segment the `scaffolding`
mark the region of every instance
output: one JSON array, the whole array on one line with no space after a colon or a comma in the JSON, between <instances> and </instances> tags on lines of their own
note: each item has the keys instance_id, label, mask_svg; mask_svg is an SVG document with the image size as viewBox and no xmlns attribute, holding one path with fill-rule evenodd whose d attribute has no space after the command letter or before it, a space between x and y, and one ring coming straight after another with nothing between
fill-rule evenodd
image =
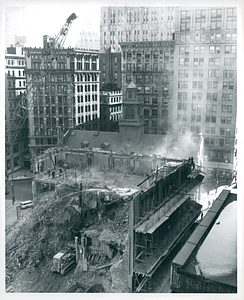
<instances>
[{"instance_id":1,"label":"scaffolding","mask_svg":"<svg viewBox=\"0 0 244 300\"><path fill-rule=\"evenodd\" d=\"M155 182L154 186L143 194L139 195L135 205L136 209L135 214L133 251L134 265L134 290L137 292L147 291L150 285L150 279L158 267L184 235L200 214L201 212L201 205L191 199L191 191L203 177L200 168L194 167L194 171L186 161L175 170L171 172L165 177Z\"/></svg>"}]
</instances>

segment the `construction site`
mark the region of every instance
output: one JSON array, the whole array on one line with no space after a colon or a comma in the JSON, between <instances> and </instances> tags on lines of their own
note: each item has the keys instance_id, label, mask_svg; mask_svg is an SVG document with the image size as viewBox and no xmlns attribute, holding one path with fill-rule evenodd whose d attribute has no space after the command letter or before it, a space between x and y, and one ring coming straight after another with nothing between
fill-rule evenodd
<instances>
[{"instance_id":1,"label":"construction site","mask_svg":"<svg viewBox=\"0 0 244 300\"><path fill-rule=\"evenodd\" d=\"M152 156L123 154L99 149L86 148L78 149L67 147L48 148L42 155L33 157L34 177L32 184L33 207L26 210L18 210L18 220L6 230L6 292L83 292L123 292L150 292L153 275L169 254L182 240L187 239L189 230L201 213L201 206L198 202L197 189L203 179L202 170L194 163L193 159L171 159L157 155Z\"/></svg>"},{"instance_id":2,"label":"construction site","mask_svg":"<svg viewBox=\"0 0 244 300\"><path fill-rule=\"evenodd\" d=\"M5 241L6 293L114 293L155 292L162 283L154 276L174 249L187 240L196 221L201 214L201 206L198 202L199 192L198 188L204 177L202 168L193 161L198 155L199 138L194 141L184 138L181 142L174 137L162 137L144 134L144 122L141 117L136 86L132 81L128 88L128 93L134 96L123 104L125 110L130 106L131 116L122 120L119 133L87 132L73 129L84 116L89 120L93 110L98 114L97 104L93 104L86 115L71 115L75 111L83 111L78 104L81 98L72 87L77 86L78 82L93 82L91 98L94 103L99 100L97 53L74 54L69 53L64 58L63 45L72 21L76 19L76 14L71 14L56 39L46 40L44 49L26 49L27 69L27 95L23 96L10 123L12 135L9 146L13 145L27 117L30 125L30 141L31 167L33 174L31 207L24 209L16 205L17 221L6 227ZM73 71L58 75L67 63L67 70L79 70L79 77L70 76ZM75 95L76 99L71 110L71 100Z\"/></svg>"}]
</instances>

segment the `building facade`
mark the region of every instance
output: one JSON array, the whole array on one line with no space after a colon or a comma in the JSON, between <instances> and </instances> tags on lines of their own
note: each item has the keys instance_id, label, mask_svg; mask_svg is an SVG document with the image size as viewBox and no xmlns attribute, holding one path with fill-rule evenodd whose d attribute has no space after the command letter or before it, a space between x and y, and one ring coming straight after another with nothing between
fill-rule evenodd
<instances>
[{"instance_id":1,"label":"building facade","mask_svg":"<svg viewBox=\"0 0 244 300\"><path fill-rule=\"evenodd\" d=\"M63 138L68 129L93 120L98 118L100 113L99 96L99 64L98 51L73 49L55 49L51 56L53 59L51 60L50 55L47 55L47 48L25 48L26 62L26 68L28 92L29 112L29 138L31 154L47 149L58 144L62 144Z\"/></svg>"},{"instance_id":2,"label":"building facade","mask_svg":"<svg viewBox=\"0 0 244 300\"><path fill-rule=\"evenodd\" d=\"M21 47L14 47L12 46L7 49L5 56L5 133L6 167L7 174L8 174L20 168L29 166L28 153L28 120L26 119L24 123L20 128L16 128L17 137L11 129L13 129L13 124L16 120L16 110L21 99L21 97L25 95L26 91L25 63L25 58Z\"/></svg>"},{"instance_id":3,"label":"building facade","mask_svg":"<svg viewBox=\"0 0 244 300\"><path fill-rule=\"evenodd\" d=\"M100 130L103 131L119 131L119 121L122 115L122 94L121 90L117 90L119 91L102 91L100 97Z\"/></svg>"},{"instance_id":4,"label":"building facade","mask_svg":"<svg viewBox=\"0 0 244 300\"><path fill-rule=\"evenodd\" d=\"M121 56L120 43L133 42L173 40L174 26L175 8L171 7L138 7L134 6L128 7L127 6L121 7L102 7L101 10L100 33L100 40L101 64L100 68L101 72L100 82L115 82L119 88L122 88L121 67Z\"/></svg>"},{"instance_id":5,"label":"building facade","mask_svg":"<svg viewBox=\"0 0 244 300\"><path fill-rule=\"evenodd\" d=\"M111 51L111 47L107 49L105 53L100 53L99 68L100 66L100 86L102 91L104 89L104 85L110 84L114 84L119 89L123 88L122 87L122 83L121 62L121 53L119 52L115 52Z\"/></svg>"},{"instance_id":6,"label":"building facade","mask_svg":"<svg viewBox=\"0 0 244 300\"><path fill-rule=\"evenodd\" d=\"M154 42L138 42L120 43L123 54L122 63L122 71L123 93L124 95L126 92L126 86L131 82L131 75L137 87L138 99L142 105L142 113L145 122L144 129L144 133L157 134L166 134L171 131L171 127L170 116L172 112L173 80L174 41L156 41Z\"/></svg>"},{"instance_id":7,"label":"building facade","mask_svg":"<svg viewBox=\"0 0 244 300\"><path fill-rule=\"evenodd\" d=\"M218 179L231 177L230 171L233 165L233 156L236 122L237 98L236 46L237 34L237 9L228 7L210 8L177 8L175 19L175 40L174 73L174 94L173 99L174 105L173 110L175 114L173 119L174 131L180 134L189 132L196 136L201 132L204 139L204 149L203 160L207 172L207 176L214 177Z\"/></svg>"},{"instance_id":8,"label":"building facade","mask_svg":"<svg viewBox=\"0 0 244 300\"><path fill-rule=\"evenodd\" d=\"M90 30L83 30L80 34L79 38L76 45L77 48L93 50L99 50L100 48L100 38L96 31Z\"/></svg>"},{"instance_id":9,"label":"building facade","mask_svg":"<svg viewBox=\"0 0 244 300\"><path fill-rule=\"evenodd\" d=\"M115 7L102 7L101 10L100 33L100 51L105 52L107 48L112 48L115 52L119 52L119 44L122 42L132 42L153 41L172 40L174 31L175 7L158 7L120 6Z\"/></svg>"}]
</instances>

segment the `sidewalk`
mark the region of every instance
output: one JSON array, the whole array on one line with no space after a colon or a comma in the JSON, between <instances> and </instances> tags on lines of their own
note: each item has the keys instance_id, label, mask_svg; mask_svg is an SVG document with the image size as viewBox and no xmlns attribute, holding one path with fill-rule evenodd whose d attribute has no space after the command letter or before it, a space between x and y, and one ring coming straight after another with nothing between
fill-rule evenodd
<instances>
[{"instance_id":1,"label":"sidewalk","mask_svg":"<svg viewBox=\"0 0 244 300\"><path fill-rule=\"evenodd\" d=\"M23 168L21 169L16 171L10 174L9 175L8 181L9 180L13 179L12 178L13 175L13 178L15 178L19 176L33 177L34 176L32 172L31 173L30 169Z\"/></svg>"}]
</instances>

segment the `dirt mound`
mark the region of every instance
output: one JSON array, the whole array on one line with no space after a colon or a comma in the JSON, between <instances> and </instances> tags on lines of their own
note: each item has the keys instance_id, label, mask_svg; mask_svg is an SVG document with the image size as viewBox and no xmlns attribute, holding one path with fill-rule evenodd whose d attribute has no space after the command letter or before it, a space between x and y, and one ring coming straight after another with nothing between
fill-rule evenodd
<instances>
[{"instance_id":1,"label":"dirt mound","mask_svg":"<svg viewBox=\"0 0 244 300\"><path fill-rule=\"evenodd\" d=\"M54 194L44 195L34 202L34 207L27 212L29 213L23 212L18 223L12 228L10 232L6 234L6 281L7 285L13 283L15 276L26 268L45 268L47 262L51 263L52 257L61 249L65 249L70 244L74 244L74 233L80 229L80 215L69 203L69 198L55 199Z\"/></svg>"}]
</instances>

